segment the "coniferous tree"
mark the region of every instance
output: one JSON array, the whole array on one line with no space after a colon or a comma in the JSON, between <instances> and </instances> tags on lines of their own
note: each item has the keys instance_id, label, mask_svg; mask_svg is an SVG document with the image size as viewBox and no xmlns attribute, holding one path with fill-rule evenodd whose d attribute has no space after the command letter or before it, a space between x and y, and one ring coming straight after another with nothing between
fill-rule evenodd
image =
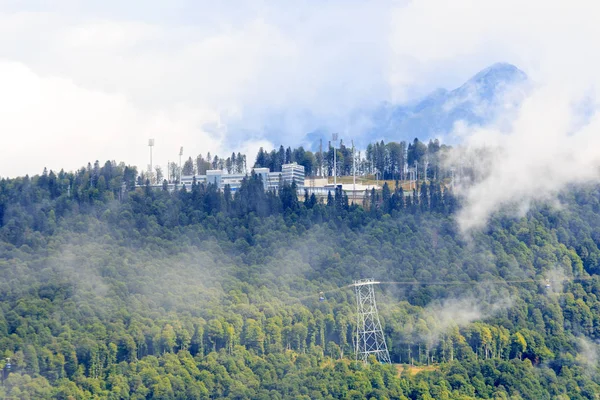
<instances>
[{"instance_id":1,"label":"coniferous tree","mask_svg":"<svg viewBox=\"0 0 600 400\"><path fill-rule=\"evenodd\" d=\"M427 184L424 181L420 186L420 195L419 202L421 211L425 212L425 211L429 210L429 196Z\"/></svg>"},{"instance_id":2,"label":"coniferous tree","mask_svg":"<svg viewBox=\"0 0 600 400\"><path fill-rule=\"evenodd\" d=\"M327 206L329 207L333 207L334 205L334 199L331 193L331 191L328 191L327 200Z\"/></svg>"},{"instance_id":3,"label":"coniferous tree","mask_svg":"<svg viewBox=\"0 0 600 400\"><path fill-rule=\"evenodd\" d=\"M413 213L417 211L419 208L419 198L417 190L417 188L414 188L412 192L412 210L411 210Z\"/></svg>"},{"instance_id":4,"label":"coniferous tree","mask_svg":"<svg viewBox=\"0 0 600 400\"><path fill-rule=\"evenodd\" d=\"M194 170L194 165L193 161L191 157L189 157L188 160L185 161L183 166L182 169L182 175L187 176L194 175L195 171Z\"/></svg>"},{"instance_id":5,"label":"coniferous tree","mask_svg":"<svg viewBox=\"0 0 600 400\"><path fill-rule=\"evenodd\" d=\"M389 186L387 182L385 182L382 188L382 201L385 203L389 203L391 196L391 192Z\"/></svg>"}]
</instances>

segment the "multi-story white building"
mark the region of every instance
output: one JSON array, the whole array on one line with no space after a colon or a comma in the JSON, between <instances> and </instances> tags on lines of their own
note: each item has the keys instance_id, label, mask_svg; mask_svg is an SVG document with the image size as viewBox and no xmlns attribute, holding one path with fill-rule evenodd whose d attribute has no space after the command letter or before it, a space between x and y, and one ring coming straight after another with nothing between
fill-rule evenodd
<instances>
[{"instance_id":1,"label":"multi-story white building","mask_svg":"<svg viewBox=\"0 0 600 400\"><path fill-rule=\"evenodd\" d=\"M294 163L282 165L282 172L270 172L268 168L254 168L253 172L261 177L265 190L278 190L281 184L295 182L299 189L303 188L305 175L304 166ZM250 174L229 174L225 171L219 170L208 170L205 175L196 175L182 176L181 183L189 187L193 184L194 180L199 184L206 184L211 183L217 185L222 191L228 184L233 193L240 188L243 179Z\"/></svg>"},{"instance_id":2,"label":"multi-story white building","mask_svg":"<svg viewBox=\"0 0 600 400\"><path fill-rule=\"evenodd\" d=\"M305 170L304 166L298 164L294 162L295 163L285 164L283 165L281 175L283 182L286 182L290 184L294 181L299 188L304 188Z\"/></svg>"}]
</instances>

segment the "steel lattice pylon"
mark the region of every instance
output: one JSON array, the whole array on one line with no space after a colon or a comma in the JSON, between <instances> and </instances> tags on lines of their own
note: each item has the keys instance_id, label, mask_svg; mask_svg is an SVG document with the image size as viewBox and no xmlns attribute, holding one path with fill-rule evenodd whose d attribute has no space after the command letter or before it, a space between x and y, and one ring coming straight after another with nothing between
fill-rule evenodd
<instances>
[{"instance_id":1,"label":"steel lattice pylon","mask_svg":"<svg viewBox=\"0 0 600 400\"><path fill-rule=\"evenodd\" d=\"M357 303L357 327L355 348L357 360L361 360L366 363L369 355L374 354L380 363L391 363L389 353L379 318L376 303L374 291L374 285L380 283L371 279L355 280L353 284L355 288Z\"/></svg>"}]
</instances>

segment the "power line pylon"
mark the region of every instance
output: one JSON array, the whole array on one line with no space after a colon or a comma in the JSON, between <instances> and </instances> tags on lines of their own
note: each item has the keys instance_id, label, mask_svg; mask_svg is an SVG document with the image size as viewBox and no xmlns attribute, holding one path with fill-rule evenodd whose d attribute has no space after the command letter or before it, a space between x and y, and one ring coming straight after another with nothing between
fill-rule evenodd
<instances>
[{"instance_id":1,"label":"power line pylon","mask_svg":"<svg viewBox=\"0 0 600 400\"><path fill-rule=\"evenodd\" d=\"M357 303L357 327L355 348L356 354L356 359L367 363L369 355L374 354L379 362L384 363L391 363L389 354L378 314L373 286L380 283L371 279L355 280L353 284L355 288Z\"/></svg>"}]
</instances>

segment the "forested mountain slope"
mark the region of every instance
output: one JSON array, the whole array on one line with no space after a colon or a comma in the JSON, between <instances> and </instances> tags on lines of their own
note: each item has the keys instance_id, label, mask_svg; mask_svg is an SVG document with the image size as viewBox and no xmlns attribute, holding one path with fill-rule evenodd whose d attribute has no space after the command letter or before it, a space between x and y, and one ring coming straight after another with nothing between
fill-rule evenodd
<instances>
[{"instance_id":1,"label":"forested mountain slope","mask_svg":"<svg viewBox=\"0 0 600 400\"><path fill-rule=\"evenodd\" d=\"M107 162L102 168L0 181L0 352L12 365L0 386L0 398L39 399L192 399L196 398L269 399L371 398L378 399L560 398L593 399L600 393L595 341L600 335L600 250L600 188L578 188L562 198L565 207L556 210L537 204L523 219L495 216L486 230L465 238L459 234L452 215L458 204L452 193L433 182L407 198L392 190L370 196L363 206L349 206L347 197L338 192L322 205L313 198L297 199L294 188L284 187L279 194L264 193L259 178L250 178L234 196L200 185L173 193L134 187L136 170ZM414 375L406 365L401 374L395 365L363 365L353 361L354 293L344 285L362 277L420 283L377 287L378 303L393 362L429 367ZM319 303L319 291L325 292L326 301Z\"/></svg>"}]
</instances>

